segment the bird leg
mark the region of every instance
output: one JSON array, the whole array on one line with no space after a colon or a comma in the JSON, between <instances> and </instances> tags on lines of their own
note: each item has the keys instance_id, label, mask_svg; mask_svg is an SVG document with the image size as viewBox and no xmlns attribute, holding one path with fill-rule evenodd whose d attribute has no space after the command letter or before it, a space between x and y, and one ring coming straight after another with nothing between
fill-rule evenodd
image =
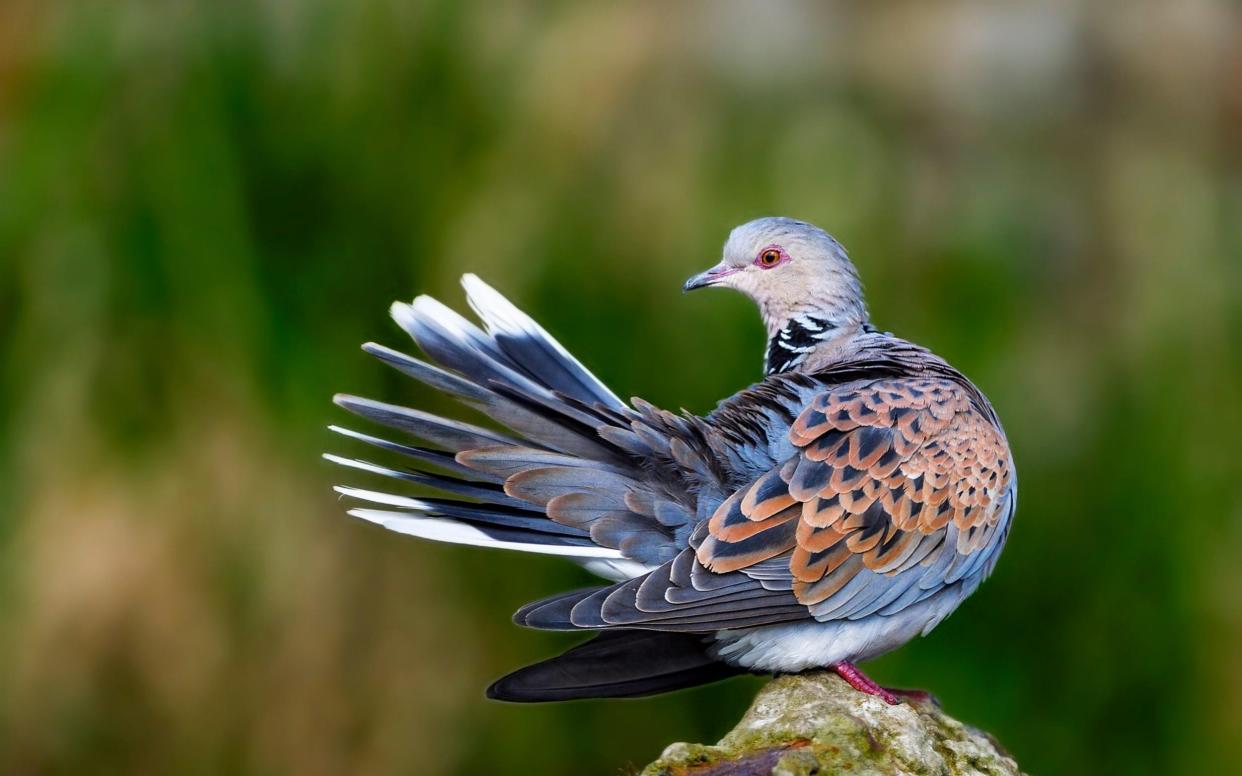
<instances>
[{"instance_id":1,"label":"bird leg","mask_svg":"<svg viewBox=\"0 0 1242 776\"><path fill-rule=\"evenodd\" d=\"M843 661L832 665L829 667L855 689L866 694L877 696L890 705L897 705L901 702L897 695L881 686L871 679L860 669L850 662Z\"/></svg>"}]
</instances>

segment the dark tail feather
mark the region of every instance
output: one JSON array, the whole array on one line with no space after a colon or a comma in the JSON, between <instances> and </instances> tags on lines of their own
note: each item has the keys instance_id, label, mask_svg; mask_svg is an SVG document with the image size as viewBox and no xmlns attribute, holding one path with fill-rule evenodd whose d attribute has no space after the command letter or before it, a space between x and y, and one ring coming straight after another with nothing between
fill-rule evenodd
<instances>
[{"instance_id":1,"label":"dark tail feather","mask_svg":"<svg viewBox=\"0 0 1242 776\"><path fill-rule=\"evenodd\" d=\"M626 630L604 632L558 656L518 670L496 681L487 691L488 698L513 702L543 702L593 698L641 697L701 685L740 674L742 670L717 662L707 654L707 646L702 635L651 631Z\"/></svg>"}]
</instances>

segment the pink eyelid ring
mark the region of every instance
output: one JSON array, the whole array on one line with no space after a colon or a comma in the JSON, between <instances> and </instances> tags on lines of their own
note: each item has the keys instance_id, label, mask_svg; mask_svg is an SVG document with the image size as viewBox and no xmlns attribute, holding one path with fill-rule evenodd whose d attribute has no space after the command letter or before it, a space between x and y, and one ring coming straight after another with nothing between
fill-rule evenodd
<instances>
[{"instance_id":1,"label":"pink eyelid ring","mask_svg":"<svg viewBox=\"0 0 1242 776\"><path fill-rule=\"evenodd\" d=\"M778 245L772 244L761 249L757 254L753 262L754 265L762 269L772 269L782 265L790 260L790 258L786 251ZM764 255L771 251L775 251L779 254L780 260L773 264L764 264L762 260Z\"/></svg>"}]
</instances>

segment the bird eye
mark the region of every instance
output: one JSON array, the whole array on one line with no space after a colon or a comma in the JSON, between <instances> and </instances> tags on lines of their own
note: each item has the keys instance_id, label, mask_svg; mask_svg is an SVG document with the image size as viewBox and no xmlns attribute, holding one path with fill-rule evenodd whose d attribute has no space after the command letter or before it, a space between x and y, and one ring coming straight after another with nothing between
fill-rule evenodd
<instances>
[{"instance_id":1,"label":"bird eye","mask_svg":"<svg viewBox=\"0 0 1242 776\"><path fill-rule=\"evenodd\" d=\"M762 268L768 269L776 266L781 263L782 255L778 249L770 248L761 252L755 263Z\"/></svg>"}]
</instances>

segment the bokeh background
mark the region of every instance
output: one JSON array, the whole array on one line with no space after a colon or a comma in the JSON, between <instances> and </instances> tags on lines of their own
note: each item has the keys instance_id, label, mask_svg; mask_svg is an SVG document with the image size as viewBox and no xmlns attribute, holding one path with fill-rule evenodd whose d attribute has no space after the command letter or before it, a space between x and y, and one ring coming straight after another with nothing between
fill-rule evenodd
<instances>
[{"instance_id":1,"label":"bokeh background","mask_svg":"<svg viewBox=\"0 0 1242 776\"><path fill-rule=\"evenodd\" d=\"M1097 2L883 2L489 3L358 0L203 1L4 0L0 9L0 771L7 773L624 773L675 740L715 740L743 710L760 680L746 679L648 701L512 707L483 700L489 679L573 642L562 635L518 631L507 618L521 602L590 580L557 561L427 545L349 520L329 488L340 476L318 454L355 451L324 428L346 418L328 400L338 390L447 410L447 405L359 352L362 340L407 345L385 314L390 301L428 291L460 307L459 274L476 271L533 313L618 392L700 412L759 376L762 334L749 303L723 292L681 297L681 280L714 262L729 227L760 214L790 214L823 224L853 250L879 325L933 347L973 376L1000 409L1023 482L1017 521L997 575L933 634L871 665L884 683L930 688L954 715L992 731L1034 774L1221 773L1242 761L1242 29L1238 4L1208 0Z\"/></svg>"}]
</instances>

